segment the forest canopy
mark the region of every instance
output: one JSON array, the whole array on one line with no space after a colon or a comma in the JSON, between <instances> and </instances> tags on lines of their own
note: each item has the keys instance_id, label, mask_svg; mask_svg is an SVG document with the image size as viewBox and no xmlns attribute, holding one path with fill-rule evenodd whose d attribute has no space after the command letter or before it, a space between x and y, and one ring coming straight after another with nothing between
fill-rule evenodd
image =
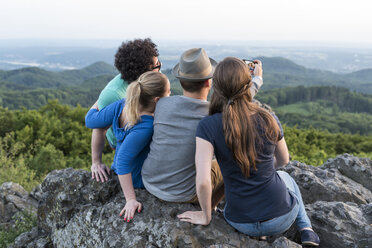
<instances>
[{"instance_id":1,"label":"forest canopy","mask_svg":"<svg viewBox=\"0 0 372 248\"><path fill-rule=\"evenodd\" d=\"M74 107L60 104L57 100L53 100L36 110L11 110L0 108L0 159L2 167L0 171L0 184L9 181L19 183L29 190L41 182L46 175L53 170L70 167L89 170L91 165L91 152L90 148L91 130L85 127L84 118L88 110L80 106ZM327 131L321 131L313 128L301 129L284 125L285 136L292 158L308 164L319 165L325 162L328 158L332 158L339 154L348 153L363 157L372 157L372 136L365 136L357 134L331 133ZM111 164L114 153L106 143L103 160L107 165Z\"/></svg>"},{"instance_id":2,"label":"forest canopy","mask_svg":"<svg viewBox=\"0 0 372 248\"><path fill-rule=\"evenodd\" d=\"M91 131L84 126L84 117L88 108L96 101L100 92L113 77L118 73L113 66L102 62L98 62L82 69L53 72L37 68L25 68L9 71L0 71L0 123L0 157L2 169L0 173L0 183L7 181L18 182L29 190L43 179L49 171L68 167L90 169L91 155L90 147ZM284 127L286 139L292 158L308 164L320 165L328 159L344 153L351 153L357 156L371 157L372 149L372 95L358 93L353 91L372 93L372 85L369 81L372 69L343 75L324 71L308 69L283 58L270 58L262 57L264 68L264 84L255 98L262 102L271 106L280 119ZM173 95L180 95L183 91L178 81L171 73L171 69L166 69L162 71L169 78ZM113 157L113 152L107 145L105 149L104 162L109 165Z\"/></svg>"}]
</instances>

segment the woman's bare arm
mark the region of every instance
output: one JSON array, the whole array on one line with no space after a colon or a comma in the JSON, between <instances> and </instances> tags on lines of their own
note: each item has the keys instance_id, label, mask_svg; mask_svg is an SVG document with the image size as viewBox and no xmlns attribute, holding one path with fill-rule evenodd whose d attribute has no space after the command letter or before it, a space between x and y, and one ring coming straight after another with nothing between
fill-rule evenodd
<instances>
[{"instance_id":1,"label":"woman's bare arm","mask_svg":"<svg viewBox=\"0 0 372 248\"><path fill-rule=\"evenodd\" d=\"M289 162L289 154L286 142L284 138L284 136L282 139L278 141L274 155L275 160L274 165L276 169L277 169L285 165Z\"/></svg>"},{"instance_id":2,"label":"woman's bare arm","mask_svg":"<svg viewBox=\"0 0 372 248\"><path fill-rule=\"evenodd\" d=\"M195 157L196 169L196 186L199 203L201 207L202 211L187 211L177 216L182 221L184 221L196 224L207 225L211 222L211 198L212 194L211 175L211 163L213 156L214 149L211 143L203 139L196 137L196 153Z\"/></svg>"}]
</instances>

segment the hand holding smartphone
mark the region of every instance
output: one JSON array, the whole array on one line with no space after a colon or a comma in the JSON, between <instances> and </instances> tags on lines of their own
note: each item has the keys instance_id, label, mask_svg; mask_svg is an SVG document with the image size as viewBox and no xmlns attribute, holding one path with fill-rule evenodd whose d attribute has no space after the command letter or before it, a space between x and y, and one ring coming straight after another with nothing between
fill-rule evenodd
<instances>
[{"instance_id":1,"label":"hand holding smartphone","mask_svg":"<svg viewBox=\"0 0 372 248\"><path fill-rule=\"evenodd\" d=\"M254 76L262 76L262 64L260 60L244 59L242 59L247 65L249 67L251 75ZM256 66L257 66L261 67L259 69L261 70L256 70L256 72L258 72L259 73L255 73L255 70Z\"/></svg>"}]
</instances>

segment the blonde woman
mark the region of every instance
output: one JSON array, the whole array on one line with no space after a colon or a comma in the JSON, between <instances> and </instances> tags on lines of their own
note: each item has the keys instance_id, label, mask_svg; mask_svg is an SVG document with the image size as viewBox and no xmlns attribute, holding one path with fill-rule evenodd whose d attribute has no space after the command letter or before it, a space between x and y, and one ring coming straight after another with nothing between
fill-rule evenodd
<instances>
[{"instance_id":1,"label":"blonde woman","mask_svg":"<svg viewBox=\"0 0 372 248\"><path fill-rule=\"evenodd\" d=\"M168 79L165 75L158 72L150 71L143 74L135 81L130 84L127 90L127 98L115 102L98 111L97 102L92 107L87 114L85 118L87 128L107 128L112 126L117 142L116 150L113 163L111 168L118 176L126 201L126 203L119 216L123 216L125 221L129 222L133 217L136 210L140 212L142 208L141 203L137 201L134 188L143 188L141 173L142 165L147 156L153 132L153 115L157 101L162 97L170 96L170 84Z\"/></svg>"}]
</instances>

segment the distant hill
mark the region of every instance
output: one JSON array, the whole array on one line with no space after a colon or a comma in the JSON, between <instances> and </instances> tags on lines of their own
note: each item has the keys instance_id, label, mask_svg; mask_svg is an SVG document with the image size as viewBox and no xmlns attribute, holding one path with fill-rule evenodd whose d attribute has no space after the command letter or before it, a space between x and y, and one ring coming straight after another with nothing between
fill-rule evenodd
<instances>
[{"instance_id":1,"label":"distant hill","mask_svg":"<svg viewBox=\"0 0 372 248\"><path fill-rule=\"evenodd\" d=\"M315 85L330 86L330 85L343 87L355 91L363 93L372 94L372 69L368 69L346 74L339 74L328 71L309 69L296 64L289 60L279 57L274 57L270 58L266 57L257 57L263 62L264 78L264 85L262 89L265 90L275 88L280 88L292 86L311 86Z\"/></svg>"},{"instance_id":2,"label":"distant hill","mask_svg":"<svg viewBox=\"0 0 372 248\"><path fill-rule=\"evenodd\" d=\"M312 86L310 87L299 86L295 87L289 87L259 92L257 96L258 99L268 104L272 107L279 107L285 105L301 102L313 102L321 100L332 102L335 105L341 110L350 112L365 113L372 114L372 95L353 92L345 88L333 86Z\"/></svg>"},{"instance_id":3,"label":"distant hill","mask_svg":"<svg viewBox=\"0 0 372 248\"><path fill-rule=\"evenodd\" d=\"M262 102L270 105L279 117L282 123L291 126L297 126L301 128L306 128L313 127L319 129L328 130L329 132L356 133L367 135L372 135L372 95L357 93L344 88L332 86L310 86L312 87L297 86L270 90L259 92L256 98Z\"/></svg>"},{"instance_id":4,"label":"distant hill","mask_svg":"<svg viewBox=\"0 0 372 248\"><path fill-rule=\"evenodd\" d=\"M59 99L61 103L73 105L79 104L85 107L90 106L98 96L100 92L111 79L118 73L114 66L103 62L98 62L79 70L68 70L57 72L44 70L36 67L32 67L13 70L8 71L0 70L0 105L12 109L17 109L23 106L27 108L37 108L43 105L50 99ZM279 88L299 86L335 86L347 88L354 91L372 94L372 69L362 70L357 72L346 74L338 74L327 71L309 69L299 65L287 59L279 57L259 57L258 59L262 60L264 71L264 84L261 91ZM171 73L171 69L167 69L162 72L167 75L171 83L171 90L173 95L182 94L182 89L178 81Z\"/></svg>"},{"instance_id":5,"label":"distant hill","mask_svg":"<svg viewBox=\"0 0 372 248\"><path fill-rule=\"evenodd\" d=\"M80 70L67 70L59 72L46 71L46 70L35 67L31 67L7 71L0 71L0 82L5 82L19 85L23 85L28 86L34 88L57 88L62 86L71 85L75 85L83 83L86 80L102 75L114 75L118 73L116 69L113 66L103 62L97 62L93 64Z\"/></svg>"},{"instance_id":6,"label":"distant hill","mask_svg":"<svg viewBox=\"0 0 372 248\"><path fill-rule=\"evenodd\" d=\"M47 88L58 87L63 84L63 80L56 73L37 68L38 67L29 67L15 70L7 71L0 71L0 82L6 82L18 85L22 85L36 88L38 87Z\"/></svg>"},{"instance_id":7,"label":"distant hill","mask_svg":"<svg viewBox=\"0 0 372 248\"><path fill-rule=\"evenodd\" d=\"M263 62L264 74L264 83L263 90L274 88L279 88L302 85L304 86L319 85L327 86L332 85L344 87L356 91L372 94L372 69L367 69L347 74L338 74L326 71L311 69L301 66L287 59L280 57L257 57ZM103 62L98 62L79 70L67 70L59 72L54 72L48 71L34 67L18 69L9 71L0 71L0 82L6 82L20 85L24 85L36 88L40 87L45 88L53 88L68 85L78 85L89 79L103 75L114 75L118 73L114 66ZM179 83L171 75L171 70L169 69L162 72L170 77L170 80Z\"/></svg>"},{"instance_id":8,"label":"distant hill","mask_svg":"<svg viewBox=\"0 0 372 248\"><path fill-rule=\"evenodd\" d=\"M98 62L79 70L69 70L58 72L47 71L36 67L25 68L8 71L0 71L0 105L12 109L17 109L24 107L31 109L36 109L46 104L50 99L58 99L61 103L75 106L78 104L87 107L97 99L100 92L105 86L118 72L113 66L103 62Z\"/></svg>"},{"instance_id":9,"label":"distant hill","mask_svg":"<svg viewBox=\"0 0 372 248\"><path fill-rule=\"evenodd\" d=\"M278 73L295 74L295 75L299 74L303 74L307 72L307 69L303 66L301 66L295 63L290 60L280 57L269 57L271 58L265 57L258 57L257 59L261 60L263 65L264 71L270 73Z\"/></svg>"},{"instance_id":10,"label":"distant hill","mask_svg":"<svg viewBox=\"0 0 372 248\"><path fill-rule=\"evenodd\" d=\"M98 76L105 75L116 75L118 72L115 67L111 65L104 62L97 62L80 70L66 70L61 72L57 72L58 75L65 80L66 84L80 84L86 80L94 78Z\"/></svg>"},{"instance_id":11,"label":"distant hill","mask_svg":"<svg viewBox=\"0 0 372 248\"><path fill-rule=\"evenodd\" d=\"M364 80L368 82L372 82L372 69L366 69L362 70L355 72L347 74L350 77L355 77L355 78L360 80Z\"/></svg>"}]
</instances>

